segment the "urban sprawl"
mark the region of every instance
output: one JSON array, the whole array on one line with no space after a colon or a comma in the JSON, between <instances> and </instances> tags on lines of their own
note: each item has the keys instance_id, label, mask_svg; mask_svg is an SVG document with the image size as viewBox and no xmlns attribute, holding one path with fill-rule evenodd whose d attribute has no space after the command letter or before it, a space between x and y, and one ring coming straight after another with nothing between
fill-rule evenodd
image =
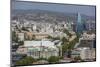
<instances>
[{"instance_id":1,"label":"urban sprawl","mask_svg":"<svg viewBox=\"0 0 100 67\"><path fill-rule=\"evenodd\" d=\"M13 12L11 20L11 37L12 41L11 45L12 59L12 64L15 66L25 65L40 64L46 64L59 63L63 63L80 62L95 61L96 59L96 37L95 26L96 22L95 21L95 17L87 16L85 16L79 13L73 14L63 14L47 11L33 11L29 10L29 11L30 12L26 11L27 12L19 10L18 12L17 10Z\"/></svg>"}]
</instances>

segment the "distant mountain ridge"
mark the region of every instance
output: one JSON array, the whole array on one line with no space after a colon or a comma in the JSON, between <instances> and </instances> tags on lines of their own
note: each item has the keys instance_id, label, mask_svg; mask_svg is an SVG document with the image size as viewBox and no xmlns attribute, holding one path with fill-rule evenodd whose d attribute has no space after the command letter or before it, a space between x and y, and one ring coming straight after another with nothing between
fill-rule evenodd
<instances>
[{"instance_id":1,"label":"distant mountain ridge","mask_svg":"<svg viewBox=\"0 0 100 67\"><path fill-rule=\"evenodd\" d=\"M35 14L33 13L37 14L35 13L40 14L44 14L55 15L60 16L69 17L76 18L77 17L77 13L65 13L52 11L44 10L37 9L33 10L29 9L31 10L23 10L19 9L21 10L12 10L12 15L23 14ZM93 16L89 16L81 14L82 17L86 19L90 19L95 20L95 17Z\"/></svg>"}]
</instances>

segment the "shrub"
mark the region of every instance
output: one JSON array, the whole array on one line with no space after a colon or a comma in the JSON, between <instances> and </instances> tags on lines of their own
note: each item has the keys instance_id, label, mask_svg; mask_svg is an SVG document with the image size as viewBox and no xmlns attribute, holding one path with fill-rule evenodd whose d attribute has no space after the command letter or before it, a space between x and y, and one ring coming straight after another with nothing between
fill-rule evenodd
<instances>
[{"instance_id":1,"label":"shrub","mask_svg":"<svg viewBox=\"0 0 100 67\"><path fill-rule=\"evenodd\" d=\"M36 61L34 58L30 57L27 57L23 58L23 59L16 62L16 65L27 65L31 64Z\"/></svg>"},{"instance_id":2,"label":"shrub","mask_svg":"<svg viewBox=\"0 0 100 67\"><path fill-rule=\"evenodd\" d=\"M52 56L48 58L48 62L51 63L57 63L59 61L59 57L53 56Z\"/></svg>"}]
</instances>

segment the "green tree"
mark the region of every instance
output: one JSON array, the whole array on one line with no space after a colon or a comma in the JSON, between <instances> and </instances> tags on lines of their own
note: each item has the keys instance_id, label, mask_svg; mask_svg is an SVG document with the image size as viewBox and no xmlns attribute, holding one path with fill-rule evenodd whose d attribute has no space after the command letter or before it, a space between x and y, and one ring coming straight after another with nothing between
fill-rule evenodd
<instances>
[{"instance_id":1,"label":"green tree","mask_svg":"<svg viewBox=\"0 0 100 67\"><path fill-rule=\"evenodd\" d=\"M19 45L24 45L24 41L19 41L19 43L18 41Z\"/></svg>"},{"instance_id":2,"label":"green tree","mask_svg":"<svg viewBox=\"0 0 100 67\"><path fill-rule=\"evenodd\" d=\"M69 42L67 38L64 37L60 40L62 40L62 44L67 43Z\"/></svg>"},{"instance_id":3,"label":"green tree","mask_svg":"<svg viewBox=\"0 0 100 67\"><path fill-rule=\"evenodd\" d=\"M59 57L53 56L52 56L48 58L48 62L51 63L55 63L59 62Z\"/></svg>"},{"instance_id":4,"label":"green tree","mask_svg":"<svg viewBox=\"0 0 100 67\"><path fill-rule=\"evenodd\" d=\"M12 41L15 41L17 44L18 40L18 36L17 36L15 31L12 31Z\"/></svg>"},{"instance_id":5,"label":"green tree","mask_svg":"<svg viewBox=\"0 0 100 67\"><path fill-rule=\"evenodd\" d=\"M69 33L70 32L66 29L64 29L63 32L67 34L67 36L68 34L70 38L72 35L73 34Z\"/></svg>"},{"instance_id":6,"label":"green tree","mask_svg":"<svg viewBox=\"0 0 100 67\"><path fill-rule=\"evenodd\" d=\"M71 52L71 51L74 47L75 45L79 40L80 39L76 37L75 39L69 42L63 42L62 45L62 54L64 54L66 52Z\"/></svg>"},{"instance_id":7,"label":"green tree","mask_svg":"<svg viewBox=\"0 0 100 67\"><path fill-rule=\"evenodd\" d=\"M16 65L27 65L31 64L36 61L34 58L30 57L27 57L23 58L23 59L16 62Z\"/></svg>"}]
</instances>

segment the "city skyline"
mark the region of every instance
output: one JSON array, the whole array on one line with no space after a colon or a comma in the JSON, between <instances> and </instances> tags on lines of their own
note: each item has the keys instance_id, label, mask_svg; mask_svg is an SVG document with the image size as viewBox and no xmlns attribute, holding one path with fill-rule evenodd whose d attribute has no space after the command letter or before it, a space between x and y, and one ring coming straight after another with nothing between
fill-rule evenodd
<instances>
[{"instance_id":1,"label":"city skyline","mask_svg":"<svg viewBox=\"0 0 100 67\"><path fill-rule=\"evenodd\" d=\"M96 7L95 6L85 5L78 5L72 4L74 5L70 4L65 5L67 4L61 4L49 3L45 3L37 2L39 3L35 2L30 2L20 1L22 2L18 1L14 2L13 0L12 5L12 9L17 10L19 9L20 11L20 9L25 10L31 10L29 9L33 10L37 10L36 9L40 10L44 10L57 12L66 13L79 13L89 16L94 16L95 18L95 14L96 10L95 11ZM66 8L66 9L65 10L65 8Z\"/></svg>"},{"instance_id":2,"label":"city skyline","mask_svg":"<svg viewBox=\"0 0 100 67\"><path fill-rule=\"evenodd\" d=\"M11 11L12 16L11 17L11 48L12 46L11 50L12 54L11 61L12 62L11 66L25 66L39 64L43 64L68 63L87 62L91 62L96 61L96 30L95 6L69 5L60 4L48 3L32 2L14 1L13 0L12 7L13 8ZM34 11L35 9L39 9L38 10ZM73 14L76 12L78 14ZM95 19L93 19L94 17ZM47 11L44 11L45 10ZM93 18L92 17L93 15Z\"/></svg>"}]
</instances>

